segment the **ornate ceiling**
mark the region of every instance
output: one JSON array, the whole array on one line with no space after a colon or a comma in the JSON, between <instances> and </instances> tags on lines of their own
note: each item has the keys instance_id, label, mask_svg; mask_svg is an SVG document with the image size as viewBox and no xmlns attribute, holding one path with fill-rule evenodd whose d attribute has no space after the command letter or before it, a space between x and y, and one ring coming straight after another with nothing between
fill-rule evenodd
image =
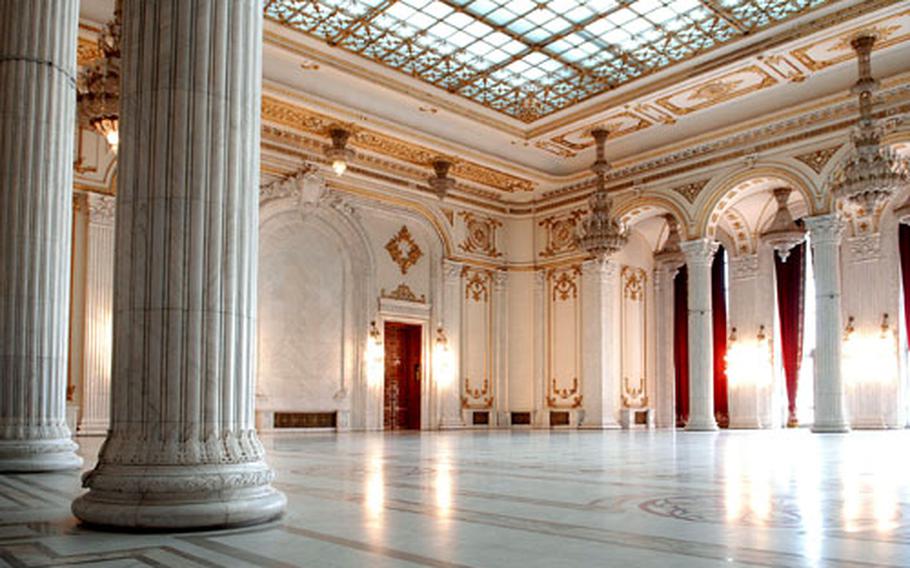
<instances>
[{"instance_id":1,"label":"ornate ceiling","mask_svg":"<svg viewBox=\"0 0 910 568\"><path fill-rule=\"evenodd\" d=\"M265 14L278 22L459 95L504 114L528 123L707 51L838 0L319 0L265 0Z\"/></svg>"}]
</instances>

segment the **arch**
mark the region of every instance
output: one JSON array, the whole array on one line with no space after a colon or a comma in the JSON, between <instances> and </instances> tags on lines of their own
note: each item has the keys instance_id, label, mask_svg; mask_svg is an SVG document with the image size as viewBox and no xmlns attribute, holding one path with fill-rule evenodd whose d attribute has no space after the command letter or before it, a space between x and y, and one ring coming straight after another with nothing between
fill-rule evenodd
<instances>
[{"instance_id":1,"label":"arch","mask_svg":"<svg viewBox=\"0 0 910 568\"><path fill-rule=\"evenodd\" d=\"M625 224L629 226L655 215L662 213L669 213L675 216L683 232L681 237L684 241L689 237L692 220L685 210L674 200L665 196L651 193L631 198L617 204L615 213Z\"/></svg>"},{"instance_id":2,"label":"arch","mask_svg":"<svg viewBox=\"0 0 910 568\"><path fill-rule=\"evenodd\" d=\"M721 218L720 213L728 204L732 204L733 191L740 185L751 180L761 178L775 178L780 179L801 195L806 204L809 216L817 213L817 194L811 181L799 172L788 166L781 164L764 164L751 168L738 170L712 181L702 194L706 196L695 203L700 212L696 220L695 236L711 237L713 232Z\"/></svg>"}]
</instances>

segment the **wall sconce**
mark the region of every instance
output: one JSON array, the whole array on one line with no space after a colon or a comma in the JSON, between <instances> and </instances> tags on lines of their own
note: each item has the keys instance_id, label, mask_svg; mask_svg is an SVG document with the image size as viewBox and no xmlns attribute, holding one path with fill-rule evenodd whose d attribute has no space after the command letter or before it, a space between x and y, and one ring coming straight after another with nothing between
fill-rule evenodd
<instances>
[{"instance_id":1,"label":"wall sconce","mask_svg":"<svg viewBox=\"0 0 910 568\"><path fill-rule=\"evenodd\" d=\"M379 386L384 378L385 362L384 345L382 335L377 326L375 321L371 321L367 344L366 354L367 382L369 387Z\"/></svg>"},{"instance_id":2,"label":"wall sconce","mask_svg":"<svg viewBox=\"0 0 910 568\"><path fill-rule=\"evenodd\" d=\"M773 375L770 345L767 338L764 325L761 324L754 340L737 338L737 328L732 328L727 353L725 357L728 381L732 389L745 388L763 388L771 386Z\"/></svg>"},{"instance_id":3,"label":"wall sconce","mask_svg":"<svg viewBox=\"0 0 910 568\"><path fill-rule=\"evenodd\" d=\"M452 352L446 334L440 325L437 329L434 350L434 379L437 385L441 387L447 387L451 385L454 379L454 357Z\"/></svg>"},{"instance_id":4,"label":"wall sconce","mask_svg":"<svg viewBox=\"0 0 910 568\"><path fill-rule=\"evenodd\" d=\"M428 184L440 200L444 198L455 186L455 180L448 177L448 173L453 163L442 158L433 160L432 165L436 176L428 178Z\"/></svg>"},{"instance_id":5,"label":"wall sconce","mask_svg":"<svg viewBox=\"0 0 910 568\"><path fill-rule=\"evenodd\" d=\"M884 313L877 333L861 331L856 329L854 316L850 316L844 329L842 363L843 376L847 385L852 387L875 384L882 385L894 385L897 380L897 343L889 322L889 315Z\"/></svg>"},{"instance_id":6,"label":"wall sconce","mask_svg":"<svg viewBox=\"0 0 910 568\"><path fill-rule=\"evenodd\" d=\"M331 161L334 172L339 176L344 174L348 166L348 162L352 160L354 156L354 152L345 146L350 136L350 132L344 128L338 127L333 127L328 130L332 141L332 145L325 148L324 152L326 157Z\"/></svg>"}]
</instances>

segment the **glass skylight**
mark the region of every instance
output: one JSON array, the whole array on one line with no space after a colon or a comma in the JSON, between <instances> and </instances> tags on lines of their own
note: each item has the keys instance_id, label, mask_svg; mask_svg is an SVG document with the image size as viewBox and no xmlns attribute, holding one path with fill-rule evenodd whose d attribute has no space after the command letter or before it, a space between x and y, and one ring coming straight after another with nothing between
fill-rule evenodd
<instances>
[{"instance_id":1,"label":"glass skylight","mask_svg":"<svg viewBox=\"0 0 910 568\"><path fill-rule=\"evenodd\" d=\"M286 25L504 113L528 123L700 53L837 0L552 0L264 0L266 15Z\"/></svg>"}]
</instances>

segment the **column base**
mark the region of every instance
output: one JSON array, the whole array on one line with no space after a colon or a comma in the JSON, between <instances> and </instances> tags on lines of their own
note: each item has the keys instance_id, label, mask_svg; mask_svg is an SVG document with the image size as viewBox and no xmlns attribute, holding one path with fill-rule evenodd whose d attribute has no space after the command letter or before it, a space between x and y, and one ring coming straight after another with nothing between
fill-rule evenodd
<instances>
[{"instance_id":1,"label":"column base","mask_svg":"<svg viewBox=\"0 0 910 568\"><path fill-rule=\"evenodd\" d=\"M833 424L813 424L810 430L814 433L850 433L850 426L844 423L835 423Z\"/></svg>"},{"instance_id":2,"label":"column base","mask_svg":"<svg viewBox=\"0 0 910 568\"><path fill-rule=\"evenodd\" d=\"M105 420L103 421L94 420L90 421L84 421L78 425L76 432L77 436L106 436L109 428L109 421Z\"/></svg>"},{"instance_id":3,"label":"column base","mask_svg":"<svg viewBox=\"0 0 910 568\"><path fill-rule=\"evenodd\" d=\"M17 440L0 440L0 472L44 472L80 469L83 464L83 459L75 453L78 448L77 444L69 438L57 439Z\"/></svg>"},{"instance_id":4,"label":"column base","mask_svg":"<svg viewBox=\"0 0 910 568\"><path fill-rule=\"evenodd\" d=\"M76 499L72 505L72 513L84 523L101 528L117 528L151 530L216 529L259 524L281 517L286 507L286 496L270 486L273 474L263 462L215 465L204 464L168 465L120 465L104 464L83 476L83 485L90 488L89 492Z\"/></svg>"},{"instance_id":5,"label":"column base","mask_svg":"<svg viewBox=\"0 0 910 568\"><path fill-rule=\"evenodd\" d=\"M696 420L692 419L685 425L685 431L718 431L719 428L715 419L711 418L706 420Z\"/></svg>"}]
</instances>

